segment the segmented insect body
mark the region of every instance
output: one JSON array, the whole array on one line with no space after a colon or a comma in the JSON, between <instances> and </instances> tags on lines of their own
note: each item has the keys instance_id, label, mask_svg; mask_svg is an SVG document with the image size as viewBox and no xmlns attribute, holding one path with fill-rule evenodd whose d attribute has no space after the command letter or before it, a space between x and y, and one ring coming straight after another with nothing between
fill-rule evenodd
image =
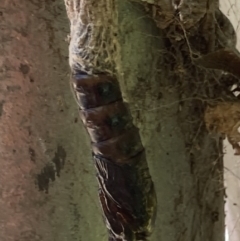
<instances>
[{"instance_id":1,"label":"segmented insect body","mask_svg":"<svg viewBox=\"0 0 240 241\"><path fill-rule=\"evenodd\" d=\"M88 132L91 139L93 156L97 173L97 177L99 184L99 196L109 234L109 241L125 240L129 241L138 240L146 240L152 231L156 210L156 197L153 184L149 172L146 160L144 149L142 145L138 130L133 124L131 116L123 100L117 79L104 74L99 74L95 76L85 74L81 72L72 75L72 81L73 87L80 109L80 116Z\"/></svg>"}]
</instances>

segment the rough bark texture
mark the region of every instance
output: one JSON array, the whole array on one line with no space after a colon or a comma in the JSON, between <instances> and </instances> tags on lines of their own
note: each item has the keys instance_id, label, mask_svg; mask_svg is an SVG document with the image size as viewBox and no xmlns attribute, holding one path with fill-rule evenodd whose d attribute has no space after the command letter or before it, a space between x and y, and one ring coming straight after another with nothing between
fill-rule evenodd
<instances>
[{"instance_id":1,"label":"rough bark texture","mask_svg":"<svg viewBox=\"0 0 240 241\"><path fill-rule=\"evenodd\" d=\"M193 54L201 55L213 50L222 43L214 39L219 23L215 22L214 15L216 7L214 2L209 5L195 4L194 9L200 13L192 16L193 22L174 19L168 24L164 25L160 24L161 14L165 5L160 10L157 6L145 5L152 15L157 24L163 31L158 30L143 8L135 2L124 1L116 2L113 11L117 11L118 42L119 50L115 53L119 56L116 63L116 69L123 89L130 106L136 122L142 131L142 135L148 154L148 158L152 175L155 180L158 197L158 214L155 233L152 238L175 240L185 239L190 240L223 240L223 203L222 180L222 146L220 140L209 137L203 122L203 115L205 104L211 98L218 98L224 91L224 87L218 86L216 82L220 75L194 66L191 58ZM93 18L100 10L92 6L91 1L76 1L69 1L77 5L88 5L88 21L92 21L91 24L100 28L101 24ZM110 6L107 1L98 1L99 6ZM185 10L179 7L180 14L184 18ZM97 55L93 63L100 63ZM115 55L108 57L115 61ZM109 11L103 13L105 19ZM192 5L186 1L186 7ZM99 68L100 64L92 67ZM94 44L100 44L96 40ZM166 186L170 187L167 191ZM146 68L150 65L150 69Z\"/></svg>"},{"instance_id":2,"label":"rough bark texture","mask_svg":"<svg viewBox=\"0 0 240 241\"><path fill-rule=\"evenodd\" d=\"M60 1L10 1L0 0L0 24L1 28L0 37L0 104L0 196L0 241L55 241L104 240L105 228L103 224L97 198L97 185L92 164L90 147L88 143L87 135L81 125L76 106L70 92L69 81L68 51L65 39L69 31L69 27L64 3Z\"/></svg>"},{"instance_id":3,"label":"rough bark texture","mask_svg":"<svg viewBox=\"0 0 240 241\"><path fill-rule=\"evenodd\" d=\"M1 0L0 5L1 30L0 112L0 160L1 164L0 177L0 223L0 239L4 241L16 240L21 241L84 240L82 241L106 240L106 231L103 225L97 197L97 189L87 136L78 120L77 108L70 96L68 80L67 45L64 41L68 26L63 3L48 1L13 1ZM126 100L129 104L135 123L140 129L150 169L155 185L158 198L158 212L154 232L150 240L181 241L222 241L224 238L222 174L222 147L220 141L209 136L203 122L203 112L205 105L205 97L217 97L215 80L220 75L192 65L189 48L184 38L184 31L179 27L171 21L159 29L151 17L147 15L144 7L134 2L120 0L115 2L118 50L117 59L113 58L110 62L115 64L117 68L104 64L109 62L92 62L117 73ZM196 1L194 9L199 9L199 14L194 15L195 19L185 26L189 33L190 43L194 50L201 53L209 51L214 43L215 30L201 27L200 20L206 11L205 6ZM104 12L95 7L89 15L97 13L104 15L104 19L110 18L111 11ZM158 1L163 11L170 8L169 4L160 4L168 1ZM106 4L114 1L106 0L99 0L98 4ZM97 22L101 28L107 27L106 23ZM210 16L215 11L211 7ZM201 31L206 35L201 39ZM98 55L102 59L105 55Z\"/></svg>"}]
</instances>

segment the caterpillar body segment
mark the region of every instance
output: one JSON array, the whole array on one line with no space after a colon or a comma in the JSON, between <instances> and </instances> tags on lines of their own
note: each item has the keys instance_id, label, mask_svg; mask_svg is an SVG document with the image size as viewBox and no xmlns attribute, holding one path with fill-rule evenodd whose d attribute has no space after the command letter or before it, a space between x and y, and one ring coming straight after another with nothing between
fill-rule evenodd
<instances>
[{"instance_id":1,"label":"caterpillar body segment","mask_svg":"<svg viewBox=\"0 0 240 241\"><path fill-rule=\"evenodd\" d=\"M99 142L107 140L111 138L119 136L124 131L133 128L132 118L130 116L125 104L121 101L116 101L105 106L101 106L93 109L83 110L80 111L81 118L89 133L92 139L92 142Z\"/></svg>"},{"instance_id":2,"label":"caterpillar body segment","mask_svg":"<svg viewBox=\"0 0 240 241\"><path fill-rule=\"evenodd\" d=\"M149 172L146 161L145 152L143 151L136 156L129 160L129 163L118 165L103 158L102 157L94 156L95 163L98 174L98 181L100 186L99 195L106 221L110 233L110 237L115 238L109 240L146 240L152 233L156 212L156 197L153 184Z\"/></svg>"},{"instance_id":3,"label":"caterpillar body segment","mask_svg":"<svg viewBox=\"0 0 240 241\"><path fill-rule=\"evenodd\" d=\"M123 241L146 240L152 232L156 213L156 197L154 188L147 164L144 148L142 144L138 129L134 125L130 114L125 103L123 101L119 85L117 79L111 76L103 74L93 75L88 75L81 72L72 75L71 82L76 99L80 108L80 114L82 121L88 132L91 139L93 156L99 185L99 197L109 233L109 241Z\"/></svg>"},{"instance_id":4,"label":"caterpillar body segment","mask_svg":"<svg viewBox=\"0 0 240 241\"><path fill-rule=\"evenodd\" d=\"M78 101L78 104L81 109L86 109L95 108L100 106L104 106L111 103L122 99L120 88L117 80L107 75L102 74L94 75L90 76L81 72L80 74L74 74L72 77L73 89L74 87L76 97Z\"/></svg>"}]
</instances>

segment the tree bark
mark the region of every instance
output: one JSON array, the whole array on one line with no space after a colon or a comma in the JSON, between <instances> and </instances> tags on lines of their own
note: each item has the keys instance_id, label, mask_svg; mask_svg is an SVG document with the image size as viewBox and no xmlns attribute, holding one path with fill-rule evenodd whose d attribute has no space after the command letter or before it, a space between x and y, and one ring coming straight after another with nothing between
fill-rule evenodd
<instances>
[{"instance_id":1,"label":"tree bark","mask_svg":"<svg viewBox=\"0 0 240 241\"><path fill-rule=\"evenodd\" d=\"M193 65L191 58L192 53L207 53L215 44L215 23L211 17L205 26L202 22L206 13L213 15L215 6L207 10L205 5L196 3L194 7L200 14L186 16L190 20L177 25L174 19L174 8L166 1L158 1L161 9L151 5L143 5L125 0L118 1L98 0L98 7L94 6L88 13L89 19L93 25L99 27L108 47L108 58L103 54L80 64L91 73L95 69L117 75L126 101L129 105L135 124L139 127L146 153L151 175L155 184L158 202L158 210L154 233L150 240L183 241L219 241L224 240L224 226L222 164L222 144L218 136L214 138L208 134L203 121L204 109L209 98L217 98L222 89L218 87L216 79L220 78L219 72L209 71ZM1 136L0 153L1 157L0 184L1 219L0 238L4 241L15 240L28 241L41 240L45 241L56 240L106 240L106 231L103 225L97 197L97 185L91 160L88 136L78 120L77 107L70 95L68 80L69 76L67 62L67 45L64 39L67 33L68 24L62 3L36 2L32 1L20 3L3 0L0 4L1 13L1 41L0 126ZM70 21L74 18L74 8L67 8ZM71 22L70 38L74 40L74 29ZM97 52L101 39L92 46ZM65 1L69 3L83 3L86 1ZM73 57L70 51L70 65ZM150 9L148 15L145 9ZM165 19L165 24L159 20ZM104 7L110 11L103 11ZM161 13L168 13L162 17Z\"/></svg>"},{"instance_id":2,"label":"tree bark","mask_svg":"<svg viewBox=\"0 0 240 241\"><path fill-rule=\"evenodd\" d=\"M161 13L156 5L152 6L147 5L151 13L151 7L155 10L152 15L157 24L163 31L159 31L151 20L145 13L143 9L135 3L126 1L116 2L112 11L106 8L112 5L98 0L98 6L94 6L92 1L66 1L74 3L78 6L86 6L87 20L94 26L97 33L104 27L107 19L114 15L111 28L118 27L118 39L112 35L113 31L106 32L102 39L113 39L108 43L111 50L111 44L118 42L118 49L113 56L108 56L109 62L116 64L115 71L118 75L124 93L132 111L135 121L140 128L147 152L151 172L155 180L158 197L158 213L155 233L152 238L175 240L187 239L192 240L223 240L224 233L223 216L222 165L222 141L212 139L208 134L202 119L205 103L212 98L217 98L221 90L217 87L215 79L219 76L214 73L210 73L193 65L191 57L195 53L199 54L206 53L216 48L216 44L222 44L215 40L216 23L213 18L216 10L215 1L205 9L202 5L195 4L194 8L200 15L193 15L194 21L185 21L182 17L182 24L178 24L172 19L165 25L159 22L164 14L164 4ZM101 45L93 36L91 40L95 49L99 51L92 62L81 63L80 67L90 72L94 72L94 69L114 73L114 67L106 65L101 56ZM70 58L73 44L78 45L74 38L78 19L75 19L71 34L73 37L70 46ZM72 22L75 9L69 11L69 17ZM86 48L87 56L92 57L91 49ZM101 8L107 9L102 17L100 13ZM213 86L210 87L202 85L205 81ZM180 9L183 18L185 12ZM151 71L146 67L151 65ZM114 11L118 14L111 15ZM160 198L163 193L165 198ZM102 22L97 20L104 18ZM70 65L74 67L70 59ZM101 63L96 65L90 63ZM82 28L82 21L79 22ZM189 33L186 36L186 29ZM189 6L194 2L189 2Z\"/></svg>"},{"instance_id":3,"label":"tree bark","mask_svg":"<svg viewBox=\"0 0 240 241\"><path fill-rule=\"evenodd\" d=\"M154 25L148 17L142 17L145 13L138 10L129 2L121 1L119 15L121 58L122 69L125 74L121 80L124 89L135 120L141 131L143 142L148 153L147 158L156 189L158 202L158 210L154 233L151 240L167 240L171 241L180 240L224 240L224 227L222 165L221 143L209 136L203 123L204 95L200 89L211 79L211 75L206 76L203 70L196 69L187 61L184 49L189 47L185 41L174 41L169 43L166 37L178 37L178 32L173 23L169 24L162 32L155 29ZM198 36L197 32L200 28L198 19L193 25L199 27L189 30L191 36ZM190 46L197 49L201 46L208 47L199 41L193 40ZM128 16L137 20L133 22L128 20L124 9L131 9ZM199 6L199 11L207 11L201 6L196 4L196 10ZM173 56L170 60L165 57L168 53ZM197 16L189 15L189 21ZM151 66L151 70L146 72L147 66ZM215 88L212 84L211 91ZM186 29L190 28L188 24Z\"/></svg>"},{"instance_id":4,"label":"tree bark","mask_svg":"<svg viewBox=\"0 0 240 241\"><path fill-rule=\"evenodd\" d=\"M1 47L0 96L1 109L0 124L0 224L0 241L28 241L105 240L104 236L106 232L102 222L101 214L97 199L97 185L92 164L90 145L85 131L79 123L80 119L74 100L71 95L69 84L68 52L66 39L69 29L64 3L60 1L8 1L2 0L0 4Z\"/></svg>"}]
</instances>

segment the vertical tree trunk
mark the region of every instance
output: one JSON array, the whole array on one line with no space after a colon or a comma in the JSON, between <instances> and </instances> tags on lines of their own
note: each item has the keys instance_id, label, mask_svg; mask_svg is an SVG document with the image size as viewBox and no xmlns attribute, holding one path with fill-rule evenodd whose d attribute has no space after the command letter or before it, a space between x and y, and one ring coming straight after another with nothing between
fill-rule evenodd
<instances>
[{"instance_id":1,"label":"vertical tree trunk","mask_svg":"<svg viewBox=\"0 0 240 241\"><path fill-rule=\"evenodd\" d=\"M53 241L104 240L105 229L103 225L97 198L97 185L92 164L90 147L85 131L79 123L78 112L70 91L67 42L65 40L69 30L64 3L60 1L10 1L0 0L0 24L1 28L0 39L0 70L0 165L0 241Z\"/></svg>"},{"instance_id":2,"label":"vertical tree trunk","mask_svg":"<svg viewBox=\"0 0 240 241\"><path fill-rule=\"evenodd\" d=\"M77 107L70 96L68 80L69 76L67 62L67 44L63 40L66 35L68 26L63 3L27 1L20 3L13 0L11 4L5 0L0 3L1 32L0 119L0 160L1 164L0 177L0 209L1 217L0 239L4 241L15 240L28 241L41 240L46 241L61 240L106 240L106 232L102 220L97 197L97 187L92 166L88 137L78 119ZM140 129L143 142L147 152L147 158L158 196L158 211L154 234L150 240L180 241L184 240L193 241L224 241L224 226L221 142L209 136L203 122L203 116L205 92L204 83L208 82L212 84L207 90L214 93L216 74L192 65L189 48L183 37L184 33L179 26L175 29L172 5L167 1L158 1L162 9L156 8L154 13L167 13L158 15L157 25L146 13L144 7L135 2L124 0L119 1L99 0L97 5L103 7L115 6L112 11L106 12L95 6L88 13L93 24L102 28L104 34L114 34L117 48L111 48L109 62L104 61L104 55L98 55L97 61L91 61L87 69L91 72L91 64L103 71L117 74L124 96L129 105L136 124ZM194 50L203 48L206 53L211 46L197 34L201 26L199 22L206 12L205 5L197 5L193 8L199 10L194 21L190 22L192 15L187 15L190 24L185 26ZM100 19L109 19L109 24L94 21ZM112 47L112 36L109 36L107 46ZM68 10L70 21L75 8ZM77 30L71 26L71 39ZM76 0L67 2L84 3ZM111 32L112 23L116 28ZM97 50L99 45L92 45ZM102 43L100 38L96 43ZM206 29L204 33L209 37ZM87 65L81 62L82 67Z\"/></svg>"},{"instance_id":3,"label":"vertical tree trunk","mask_svg":"<svg viewBox=\"0 0 240 241\"><path fill-rule=\"evenodd\" d=\"M118 75L126 101L129 103L135 122L139 126L146 149L151 172L155 183L158 196L158 212L155 231L152 240L224 240L222 161L222 144L218 137L214 139L210 137L203 122L204 107L209 98L216 98L223 93L222 87L218 87L216 81L220 76L193 65L191 57L196 53L207 53L215 49L215 45L220 44L215 39L215 31L216 23L213 16L217 8L213 0L208 6L206 1L198 4L193 1L185 1L179 8L182 24L178 24L166 1L161 1L156 5L147 5L147 9L153 10L153 18L162 30L157 29L153 21L146 13L143 7L134 2L124 1L106 1L98 1L96 5L93 1L66 0L68 13L71 23L70 65L73 69L76 65L84 71L91 73L95 70ZM103 54L102 45L107 40L107 50L112 49L115 44L118 48L114 52L107 51L107 56ZM76 36L77 29L82 29L82 38L89 35L88 42L82 42ZM78 9L82 9L81 14L77 15ZM91 32L86 28L91 25ZM100 33L102 33L101 38L96 38ZM211 87L203 85L208 82ZM86 16L82 22L82 16ZM112 17L112 21L106 21Z\"/></svg>"},{"instance_id":4,"label":"vertical tree trunk","mask_svg":"<svg viewBox=\"0 0 240 241\"><path fill-rule=\"evenodd\" d=\"M123 74L121 81L127 100L130 105L135 121L140 128L144 144L148 154L147 158L156 189L158 202L158 210L154 233L151 240L166 240L170 241L183 240L196 241L209 240L224 240L223 184L222 177L222 164L221 143L209 136L203 122L204 97L202 91L202 86L212 77L199 74L203 70L196 69L188 61L189 55L187 43L183 40L169 42L167 38L179 36L178 29L174 29L174 22L169 24L169 28L161 31L155 28L153 21L139 7L128 1L121 1L118 6L119 18L121 57L121 69ZM195 5L199 13L206 11L200 3L201 6ZM191 22L196 15L188 15L187 21ZM186 30L197 36L197 29ZM194 48L199 44L196 40ZM203 48L209 47L203 44ZM160 19L157 23L161 25Z\"/></svg>"}]
</instances>

